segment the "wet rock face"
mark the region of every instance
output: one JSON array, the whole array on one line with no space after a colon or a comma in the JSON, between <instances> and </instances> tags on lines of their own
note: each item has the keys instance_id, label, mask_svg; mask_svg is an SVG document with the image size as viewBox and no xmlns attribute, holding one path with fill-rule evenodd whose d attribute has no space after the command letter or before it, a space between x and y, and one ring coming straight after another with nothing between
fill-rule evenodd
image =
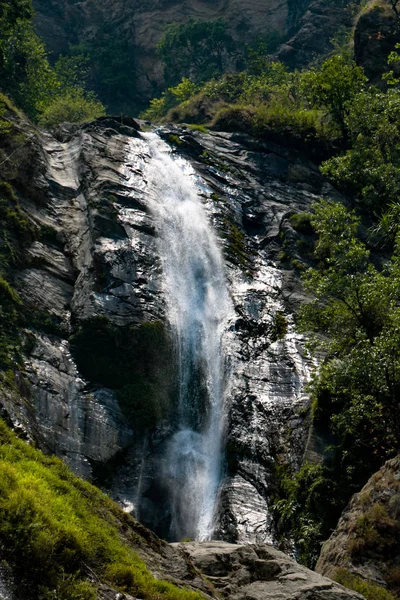
<instances>
[{"instance_id":1,"label":"wet rock face","mask_svg":"<svg viewBox=\"0 0 400 600\"><path fill-rule=\"evenodd\" d=\"M17 377L18 391L1 392L0 402L10 418L44 449L63 457L74 471L103 485L129 510L133 508L148 525L163 533L168 519L168 507L163 505L163 490L158 471L167 440L173 431L173 409L151 415L153 396L164 406L172 392L165 383L167 376L173 379L173 368L166 368L149 354L153 369L148 379L153 387L134 388L134 397L147 400L130 412L113 389L115 378L125 377L124 352L118 354L118 343L145 326L165 322L161 267L154 221L150 208L153 193L141 175L149 153L137 130L109 119L69 131L61 129L56 139L47 134L40 137L40 173L20 202L42 233L27 251L30 258L25 269L16 274L19 292L36 317L26 333L31 351L26 361L26 373ZM225 255L227 276L235 313L229 332L227 371L230 381L227 407L225 473L221 487L216 535L232 542L265 542L273 538L268 508L276 456L285 456L295 467L300 464L307 437L307 424L303 415L309 401L304 391L312 366L303 349L303 341L294 330L294 311L304 299L298 277L292 267L296 260L296 238L288 217L295 212L306 211L318 197L335 197L335 192L321 177L316 167L299 153L240 134L205 134L176 128L163 130L159 134L175 143L174 153L189 161L196 171L196 181L205 209L218 234ZM98 347L82 346L78 356L76 335L87 322L98 335ZM121 371L109 371L114 346ZM285 262L280 264L282 245L286 239ZM92 354L103 362L90 361Z\"/></svg>"},{"instance_id":2,"label":"wet rock face","mask_svg":"<svg viewBox=\"0 0 400 600\"><path fill-rule=\"evenodd\" d=\"M341 586L301 566L284 554L267 545L251 545L241 546L220 542L188 543L177 545L181 552L192 559L195 567L201 571L215 587L218 593L224 598L230 598L252 600L336 600L362 600L362 596L357 593L347 590Z\"/></svg>"}]
</instances>

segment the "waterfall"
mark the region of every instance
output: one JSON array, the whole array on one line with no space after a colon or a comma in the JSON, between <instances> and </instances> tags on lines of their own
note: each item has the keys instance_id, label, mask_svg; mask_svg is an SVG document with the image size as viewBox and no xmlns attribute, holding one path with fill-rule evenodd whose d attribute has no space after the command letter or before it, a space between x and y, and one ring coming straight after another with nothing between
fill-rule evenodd
<instances>
[{"instance_id":1,"label":"waterfall","mask_svg":"<svg viewBox=\"0 0 400 600\"><path fill-rule=\"evenodd\" d=\"M159 239L159 248L163 269L163 281L168 320L175 339L177 355L178 397L175 434L170 439L164 456L160 476L164 478L171 515L170 539L179 540L186 538L204 540L211 539L222 466L225 405L227 385L225 338L232 309L224 268L224 261L214 232L203 207L191 165L184 159L172 156L170 147L154 134L142 134L149 145L150 159L145 162L144 175L153 199L151 209L154 216Z\"/></svg>"}]
</instances>

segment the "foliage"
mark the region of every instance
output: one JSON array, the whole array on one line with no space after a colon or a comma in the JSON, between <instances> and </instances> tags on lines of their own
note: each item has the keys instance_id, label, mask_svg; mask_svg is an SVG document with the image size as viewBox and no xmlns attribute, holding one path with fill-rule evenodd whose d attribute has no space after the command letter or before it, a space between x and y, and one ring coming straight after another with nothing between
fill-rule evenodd
<instances>
[{"instance_id":1,"label":"foliage","mask_svg":"<svg viewBox=\"0 0 400 600\"><path fill-rule=\"evenodd\" d=\"M61 460L45 456L19 439L0 420L0 548L2 559L7 561L13 568L20 586L29 590L29 595L38 595L47 600L56 598L60 600L93 600L97 597L95 584L89 583L88 574L107 582L132 595L147 600L201 600L201 595L184 589L180 589L165 581L155 579L131 546L140 541L140 530L136 531L136 522L96 488L74 476Z\"/></svg>"},{"instance_id":2,"label":"foliage","mask_svg":"<svg viewBox=\"0 0 400 600\"><path fill-rule=\"evenodd\" d=\"M348 111L345 117L345 122L352 146L345 154L333 158L324 163L321 171L330 178L336 185L348 193L354 194L365 204L370 208L379 212L390 202L396 202L399 196L400 190L399 164L400 158L399 150L400 130L400 89L391 89L384 93L373 87L356 95L348 106Z\"/></svg>"},{"instance_id":3,"label":"foliage","mask_svg":"<svg viewBox=\"0 0 400 600\"><path fill-rule=\"evenodd\" d=\"M325 61L319 71L313 70L306 70L302 73L300 82L302 94L312 107L324 108L326 114L330 116L334 122L338 125L342 133L345 134L347 124L346 117L348 114L348 104L356 94L360 92L364 87L367 81L362 69L351 62L341 55L336 55Z\"/></svg>"},{"instance_id":4,"label":"foliage","mask_svg":"<svg viewBox=\"0 0 400 600\"><path fill-rule=\"evenodd\" d=\"M305 287L314 299L300 309L298 328L310 334L310 346L314 351L318 349L326 358L319 371L314 374L310 389L314 402L314 426L322 437L334 443L327 448L323 465L316 467L305 465L293 480L281 485L281 502L277 504L281 529L293 533L302 560L313 567L321 541L326 538L349 499L384 462L399 451L400 439L398 412L400 397L400 265L397 249L392 258L381 266L372 261L369 250L359 236L361 219L342 204L331 201L321 201L315 205L310 222L318 237L315 249L316 266L307 270L303 278ZM377 546L379 535L366 521L357 551L365 552L368 544ZM303 493L303 487L309 490L322 489L318 502Z\"/></svg>"},{"instance_id":5,"label":"foliage","mask_svg":"<svg viewBox=\"0 0 400 600\"><path fill-rule=\"evenodd\" d=\"M389 516L384 506L380 503L376 503L357 520L354 530L355 537L350 540L348 551L353 562L357 563L360 558L363 560L369 559L387 560L396 555L399 545L399 541L400 528L398 522Z\"/></svg>"},{"instance_id":6,"label":"foliage","mask_svg":"<svg viewBox=\"0 0 400 600\"><path fill-rule=\"evenodd\" d=\"M35 33L32 22L33 13L31 0L11 0L1 9L0 18L0 82L1 90L10 95L17 104L21 108L33 119L45 125L55 125L62 121L69 119L73 122L81 122L104 114L104 107L84 90L84 80L87 73L87 57L81 56L72 58L60 57L54 68L50 65L44 45Z\"/></svg>"},{"instance_id":7,"label":"foliage","mask_svg":"<svg viewBox=\"0 0 400 600\"><path fill-rule=\"evenodd\" d=\"M105 109L101 102L92 95L86 94L82 88L76 88L66 91L63 95L57 96L50 102L46 106L41 113L39 120L39 124L44 127L54 127L60 123L65 122L80 124L100 117L105 115Z\"/></svg>"},{"instance_id":8,"label":"foliage","mask_svg":"<svg viewBox=\"0 0 400 600\"><path fill-rule=\"evenodd\" d=\"M302 212L298 213L294 213L289 219L292 226L295 230L306 235L311 235L314 233L314 229L311 223L312 214L308 212Z\"/></svg>"},{"instance_id":9,"label":"foliage","mask_svg":"<svg viewBox=\"0 0 400 600\"><path fill-rule=\"evenodd\" d=\"M156 98L150 101L150 107L141 114L142 118L157 121L163 118L171 108L180 103L183 103L190 99L198 90L198 86L189 79L185 77L183 77L180 83L174 87L170 87L164 92L160 98Z\"/></svg>"},{"instance_id":10,"label":"foliage","mask_svg":"<svg viewBox=\"0 0 400 600\"><path fill-rule=\"evenodd\" d=\"M236 48L232 37L227 31L227 23L221 19L210 22L196 20L191 18L183 23L173 23L169 25L157 47L157 52L165 66L166 81L175 84L181 77L187 77L197 82L205 81L217 74L222 74L230 57L234 55Z\"/></svg>"},{"instance_id":11,"label":"foliage","mask_svg":"<svg viewBox=\"0 0 400 600\"><path fill-rule=\"evenodd\" d=\"M290 72L280 61L271 61L267 56L259 55L255 63L249 63L247 70L236 73L228 73L218 78L214 77L202 85L197 85L192 94L179 104L177 98L171 95L172 89L167 90L162 97L151 101L150 108L142 115L146 118L160 121L164 120L183 121L190 123L207 124L216 129L234 131L239 130L250 132L257 137L288 141L319 156L329 155L329 146L344 136L336 120L336 105L352 96L358 81L364 86L364 79L360 69L340 56L330 60L331 64L323 64L324 76L330 76L331 101L328 103L328 93L317 92L317 80L322 74L316 71ZM341 92L337 101L332 88L336 70L341 71L342 64L348 65L343 70ZM307 77L314 80L313 94L310 93L311 84L307 83ZM347 82L352 85L351 91L346 89Z\"/></svg>"},{"instance_id":12,"label":"foliage","mask_svg":"<svg viewBox=\"0 0 400 600\"><path fill-rule=\"evenodd\" d=\"M359 593L367 600L397 600L397 597L384 588L375 584L365 580L358 576L352 574L344 568L336 569L334 580L347 588Z\"/></svg>"},{"instance_id":13,"label":"foliage","mask_svg":"<svg viewBox=\"0 0 400 600\"><path fill-rule=\"evenodd\" d=\"M21 319L20 310L22 302L10 282L10 268L20 265L24 244L33 237L33 229L19 207L18 199L12 187L8 183L0 181L0 306L0 370L6 369L20 365L21 361L20 347L21 343L18 328Z\"/></svg>"},{"instance_id":14,"label":"foliage","mask_svg":"<svg viewBox=\"0 0 400 600\"><path fill-rule=\"evenodd\" d=\"M95 36L80 44L71 48L70 60L86 56L87 62L87 81L90 88L94 90L109 109L118 112L131 111L132 107L142 103L137 91L137 81L139 73L139 66L136 62L134 39L124 34L117 36L111 31L108 23L97 28Z\"/></svg>"},{"instance_id":15,"label":"foliage","mask_svg":"<svg viewBox=\"0 0 400 600\"><path fill-rule=\"evenodd\" d=\"M326 469L320 465L313 465L306 462L298 473L294 474L286 467L282 465L277 467L275 475L279 488L277 497L273 505L273 509L278 525L278 529L282 534L289 531L295 542L299 561L313 568L319 556L322 541L329 535L329 528L331 524L330 516L332 513L337 514L333 484L326 476Z\"/></svg>"}]
</instances>

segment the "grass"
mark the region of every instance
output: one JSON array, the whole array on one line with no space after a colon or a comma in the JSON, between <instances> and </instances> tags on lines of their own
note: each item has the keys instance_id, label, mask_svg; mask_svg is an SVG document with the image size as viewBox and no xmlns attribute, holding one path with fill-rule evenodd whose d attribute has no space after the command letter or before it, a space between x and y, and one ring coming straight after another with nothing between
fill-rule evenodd
<instances>
[{"instance_id":1,"label":"grass","mask_svg":"<svg viewBox=\"0 0 400 600\"><path fill-rule=\"evenodd\" d=\"M397 600L399 598L384 588L365 580L360 577L353 575L347 570L342 567L335 572L334 580L345 587L361 594L368 600Z\"/></svg>"},{"instance_id":2,"label":"grass","mask_svg":"<svg viewBox=\"0 0 400 600\"><path fill-rule=\"evenodd\" d=\"M348 549L351 556L354 561L363 560L367 558L383 558L385 555L388 559L395 553L398 543L400 531L399 524L393 519L389 515L383 505L379 503L375 503L366 513L359 517L355 525L355 537L352 539Z\"/></svg>"},{"instance_id":3,"label":"grass","mask_svg":"<svg viewBox=\"0 0 400 600\"><path fill-rule=\"evenodd\" d=\"M16 580L29 587L30 595L45 599L56 598L60 600L94 600L96 596L96 583L88 581L88 574L134 596L148 600L201 600L202 595L154 578L143 561L127 542L132 543L139 538L135 528L136 523L130 516L123 513L118 506L96 488L73 475L61 460L45 456L39 451L18 439L0 419L0 550L2 558L13 568Z\"/></svg>"}]
</instances>

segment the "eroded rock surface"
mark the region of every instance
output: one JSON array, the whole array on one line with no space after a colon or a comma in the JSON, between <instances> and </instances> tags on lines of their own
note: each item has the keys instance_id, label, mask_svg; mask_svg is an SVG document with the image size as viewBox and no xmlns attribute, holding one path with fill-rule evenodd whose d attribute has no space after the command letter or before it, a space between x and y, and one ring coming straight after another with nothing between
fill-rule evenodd
<instances>
[{"instance_id":1,"label":"eroded rock surface","mask_svg":"<svg viewBox=\"0 0 400 600\"><path fill-rule=\"evenodd\" d=\"M301 566L281 552L268 545L251 545L241 546L220 542L210 542L208 543L187 543L178 545L182 553L192 559L196 568L205 575L222 597L237 600L361 600L364 596L348 590L326 578L319 575Z\"/></svg>"}]
</instances>

